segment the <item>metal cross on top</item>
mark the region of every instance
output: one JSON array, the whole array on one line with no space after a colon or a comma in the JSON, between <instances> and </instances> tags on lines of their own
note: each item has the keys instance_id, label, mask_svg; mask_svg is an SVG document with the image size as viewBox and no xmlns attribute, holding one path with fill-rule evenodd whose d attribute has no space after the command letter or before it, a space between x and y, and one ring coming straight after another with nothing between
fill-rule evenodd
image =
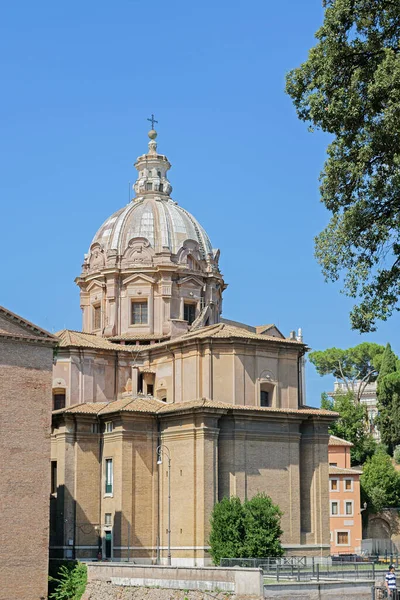
<instances>
[{"instance_id":1,"label":"metal cross on top","mask_svg":"<svg viewBox=\"0 0 400 600\"><path fill-rule=\"evenodd\" d=\"M148 121L151 122L152 126L153 131L154 129L154 124L159 122L156 119L155 121L154 114L153 115L152 113L151 118L147 118Z\"/></svg>"}]
</instances>

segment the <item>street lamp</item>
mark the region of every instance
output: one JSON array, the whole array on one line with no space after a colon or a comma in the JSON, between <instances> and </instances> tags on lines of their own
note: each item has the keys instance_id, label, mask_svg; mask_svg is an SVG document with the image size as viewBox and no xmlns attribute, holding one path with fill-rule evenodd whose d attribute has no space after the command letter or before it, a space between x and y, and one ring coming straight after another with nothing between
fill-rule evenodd
<instances>
[{"instance_id":1,"label":"street lamp","mask_svg":"<svg viewBox=\"0 0 400 600\"><path fill-rule=\"evenodd\" d=\"M157 447L157 465L162 465L162 455L165 454L167 458L168 462L168 548L167 563L170 567L171 563L171 501L171 462L170 451L168 447L162 444Z\"/></svg>"}]
</instances>

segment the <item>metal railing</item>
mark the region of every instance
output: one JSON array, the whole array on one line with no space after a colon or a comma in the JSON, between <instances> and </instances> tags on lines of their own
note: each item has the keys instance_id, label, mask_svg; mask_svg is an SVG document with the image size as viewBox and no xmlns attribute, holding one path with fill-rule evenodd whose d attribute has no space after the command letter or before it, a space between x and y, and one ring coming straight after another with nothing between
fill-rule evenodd
<instances>
[{"instance_id":1,"label":"metal railing","mask_svg":"<svg viewBox=\"0 0 400 600\"><path fill-rule=\"evenodd\" d=\"M368 580L375 581L376 577L384 575L387 570L387 566L383 565L378 565L373 562L332 562L328 559L321 562L321 558L303 557L268 557L263 559L251 559L247 558L231 559L221 559L220 566L228 567L257 568L262 569L265 579L280 581L292 581L355 580Z\"/></svg>"}]
</instances>

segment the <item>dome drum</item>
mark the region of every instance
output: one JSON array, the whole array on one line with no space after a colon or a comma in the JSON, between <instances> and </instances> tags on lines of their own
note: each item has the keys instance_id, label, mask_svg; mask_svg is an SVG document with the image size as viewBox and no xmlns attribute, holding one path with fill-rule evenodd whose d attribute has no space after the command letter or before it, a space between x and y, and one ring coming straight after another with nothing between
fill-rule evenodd
<instances>
[{"instance_id":1,"label":"dome drum","mask_svg":"<svg viewBox=\"0 0 400 600\"><path fill-rule=\"evenodd\" d=\"M213 249L207 233L193 216L169 197L171 187L166 177L170 164L165 156L156 153L156 142L151 138L148 154L139 157L135 165L138 170L138 179L134 186L137 196L126 206L117 211L106 220L94 236L89 252L85 257L81 276L77 280L81 293L81 304L83 312L83 330L105 336L142 336L172 335L196 324L213 324L219 321L222 303L222 291L226 287L218 267L219 251ZM156 190L161 181L163 185L163 195Z\"/></svg>"}]
</instances>

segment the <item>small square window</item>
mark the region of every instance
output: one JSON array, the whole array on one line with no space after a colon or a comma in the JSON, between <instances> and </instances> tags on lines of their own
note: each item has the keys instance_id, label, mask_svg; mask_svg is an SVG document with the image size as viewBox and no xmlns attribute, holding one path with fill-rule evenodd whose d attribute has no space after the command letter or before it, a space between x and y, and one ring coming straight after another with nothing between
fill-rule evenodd
<instances>
[{"instance_id":1,"label":"small square window","mask_svg":"<svg viewBox=\"0 0 400 600\"><path fill-rule=\"evenodd\" d=\"M135 325L138 324L148 324L148 305L147 301L133 301L131 309L131 324Z\"/></svg>"},{"instance_id":2,"label":"small square window","mask_svg":"<svg viewBox=\"0 0 400 600\"><path fill-rule=\"evenodd\" d=\"M111 525L111 520L112 516L111 513L105 513L105 525Z\"/></svg>"},{"instance_id":3,"label":"small square window","mask_svg":"<svg viewBox=\"0 0 400 600\"><path fill-rule=\"evenodd\" d=\"M337 544L340 545L348 545L349 543L349 533L346 531L342 531L344 532L337 532Z\"/></svg>"},{"instance_id":4,"label":"small square window","mask_svg":"<svg viewBox=\"0 0 400 600\"><path fill-rule=\"evenodd\" d=\"M336 479L331 479L330 482L331 491L338 491L338 480Z\"/></svg>"},{"instance_id":5,"label":"small square window","mask_svg":"<svg viewBox=\"0 0 400 600\"><path fill-rule=\"evenodd\" d=\"M65 391L61 391L63 392L58 392L53 394L53 410L59 410L65 408L66 404L66 395Z\"/></svg>"},{"instance_id":6,"label":"small square window","mask_svg":"<svg viewBox=\"0 0 400 600\"><path fill-rule=\"evenodd\" d=\"M353 513L353 506L352 502L349 501L345 503L345 511L346 515L352 515Z\"/></svg>"},{"instance_id":7,"label":"small square window","mask_svg":"<svg viewBox=\"0 0 400 600\"><path fill-rule=\"evenodd\" d=\"M113 430L113 422L106 422L105 425L105 432L107 433L111 433Z\"/></svg>"},{"instance_id":8,"label":"small square window","mask_svg":"<svg viewBox=\"0 0 400 600\"><path fill-rule=\"evenodd\" d=\"M196 305L192 303L184 303L184 318L188 323L190 325L194 322L195 318L196 310Z\"/></svg>"},{"instance_id":9,"label":"small square window","mask_svg":"<svg viewBox=\"0 0 400 600\"><path fill-rule=\"evenodd\" d=\"M338 515L338 502L332 502L331 505L331 515Z\"/></svg>"},{"instance_id":10,"label":"small square window","mask_svg":"<svg viewBox=\"0 0 400 600\"><path fill-rule=\"evenodd\" d=\"M98 331L101 327L101 309L100 304L93 306L93 329Z\"/></svg>"}]
</instances>

